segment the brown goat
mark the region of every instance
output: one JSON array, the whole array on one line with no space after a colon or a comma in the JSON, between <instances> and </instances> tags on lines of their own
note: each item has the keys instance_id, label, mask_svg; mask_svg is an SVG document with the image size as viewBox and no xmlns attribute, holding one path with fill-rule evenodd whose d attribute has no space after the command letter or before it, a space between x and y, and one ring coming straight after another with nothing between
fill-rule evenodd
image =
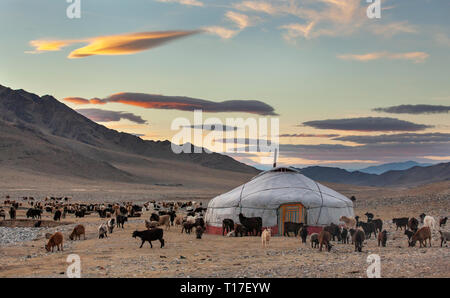
<instances>
[{"instance_id":1,"label":"brown goat","mask_svg":"<svg viewBox=\"0 0 450 298\"><path fill-rule=\"evenodd\" d=\"M45 246L46 250L49 251L53 252L53 248L56 246L58 250L59 252L59 250L63 251L63 234L60 232L55 232L50 238L48 242Z\"/></svg>"},{"instance_id":2,"label":"brown goat","mask_svg":"<svg viewBox=\"0 0 450 298\"><path fill-rule=\"evenodd\" d=\"M85 233L85 229L83 225L79 225L75 226L72 232L69 237L71 241L72 240L76 240L78 238L80 241L81 239L81 235L85 236L84 237L84 240L86 240Z\"/></svg>"},{"instance_id":3,"label":"brown goat","mask_svg":"<svg viewBox=\"0 0 450 298\"><path fill-rule=\"evenodd\" d=\"M331 237L331 235L328 231L322 230L319 235L319 242L320 246L319 247L319 251L322 251L322 246L324 245L326 246L328 251L330 251L332 247L331 243L330 243L332 235Z\"/></svg>"},{"instance_id":4,"label":"brown goat","mask_svg":"<svg viewBox=\"0 0 450 298\"><path fill-rule=\"evenodd\" d=\"M414 247L416 242L419 241L420 243L420 247L422 247L422 244L426 247L427 238L429 241L429 245L431 248L431 231L429 227L423 227L417 231L412 237L411 241L409 242L409 246L412 247Z\"/></svg>"}]
</instances>

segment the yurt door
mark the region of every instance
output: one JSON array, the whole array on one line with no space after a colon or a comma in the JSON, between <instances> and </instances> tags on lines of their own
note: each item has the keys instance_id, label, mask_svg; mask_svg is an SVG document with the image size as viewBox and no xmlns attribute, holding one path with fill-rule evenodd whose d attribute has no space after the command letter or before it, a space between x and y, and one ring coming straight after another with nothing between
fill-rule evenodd
<instances>
[{"instance_id":1,"label":"yurt door","mask_svg":"<svg viewBox=\"0 0 450 298\"><path fill-rule=\"evenodd\" d=\"M306 211L303 205L298 203L299 204L289 204L281 205L279 209L278 222L278 229L279 235L283 235L284 233L284 222L288 222L303 223L305 222Z\"/></svg>"}]
</instances>

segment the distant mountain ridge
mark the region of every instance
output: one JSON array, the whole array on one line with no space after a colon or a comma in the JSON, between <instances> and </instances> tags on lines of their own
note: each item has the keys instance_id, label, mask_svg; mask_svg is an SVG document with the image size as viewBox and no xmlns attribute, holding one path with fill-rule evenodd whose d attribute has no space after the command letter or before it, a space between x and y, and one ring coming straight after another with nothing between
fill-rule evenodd
<instances>
[{"instance_id":1,"label":"distant mountain ridge","mask_svg":"<svg viewBox=\"0 0 450 298\"><path fill-rule=\"evenodd\" d=\"M315 166L299 169L301 173L310 178L318 181L336 183L357 185L364 186L409 186L429 183L441 181L450 180L450 163L442 163L425 167L417 166L404 170L391 170L380 175L364 173L359 171L354 171L352 172L339 168Z\"/></svg>"},{"instance_id":2,"label":"distant mountain ridge","mask_svg":"<svg viewBox=\"0 0 450 298\"><path fill-rule=\"evenodd\" d=\"M432 165L431 163L420 163L413 161L404 161L406 162L402 162L388 163L375 166L372 166L357 170L360 172L371 174L375 174L379 175L392 170L406 170L416 166L424 167Z\"/></svg>"},{"instance_id":3,"label":"distant mountain ridge","mask_svg":"<svg viewBox=\"0 0 450 298\"><path fill-rule=\"evenodd\" d=\"M131 134L116 131L94 122L73 110L50 95L41 96L21 90L14 90L0 85L0 166L63 175L72 175L87 178L96 178L126 181L142 180L139 174L128 172L127 168L132 164L143 168L148 163L148 169L157 172L152 174L152 178L160 183L156 164L161 160L178 163L171 171L183 172L183 168L200 167L226 171L252 174L257 174L259 171L228 156L216 153L174 154L171 149L171 141L147 141ZM179 183L165 180L162 183ZM169 170L164 166L161 171ZM168 177L175 174L167 173Z\"/></svg>"}]
</instances>

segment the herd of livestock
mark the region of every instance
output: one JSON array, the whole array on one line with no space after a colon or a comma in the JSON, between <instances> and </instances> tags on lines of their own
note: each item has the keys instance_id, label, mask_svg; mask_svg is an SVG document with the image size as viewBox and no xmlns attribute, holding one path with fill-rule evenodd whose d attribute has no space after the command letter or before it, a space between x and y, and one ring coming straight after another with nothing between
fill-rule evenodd
<instances>
[{"instance_id":1,"label":"herd of livestock","mask_svg":"<svg viewBox=\"0 0 450 298\"><path fill-rule=\"evenodd\" d=\"M165 245L163 226L166 230L173 226L180 226L182 233L190 234L194 230L197 239L201 239L206 229L204 217L206 210L201 203L180 201L176 202L161 202L151 201L140 205L130 202L126 202L110 204L93 204L71 203L71 197L47 197L41 201L37 201L32 197L23 197L21 202L10 199L8 195L0 212L0 218L6 219L7 211L11 220L15 220L18 208L26 209L26 217L34 220L34 227L40 227L42 223L42 214L46 212L52 215L55 222L70 215L80 218L97 213L99 217L107 220L98 227L98 238L108 238L108 234L112 234L115 228L123 228L128 218L141 217L143 212L151 211L150 219L144 219L145 229L141 231L133 231L132 237L141 239L141 248L146 241L152 246L152 241L159 240L162 249ZM318 233L313 233L305 223L284 222L283 235L289 237L291 232L300 237L302 243L306 243L308 235L312 248L326 249L330 251L333 246L332 241L346 244L353 243L356 251L361 252L366 239L370 239L373 235L378 242L378 246L386 246L389 233L383 226L383 220L375 219L373 213L366 213L367 221L361 221L359 216L351 217L341 216L339 225L332 223L324 228ZM391 221L397 229L403 229L411 248L419 241L421 247L431 246L433 232L438 231L440 235L441 247L450 239L450 233L442 230L447 221L447 217L442 217L437 221L432 216L421 213L418 218L395 218ZM246 217L242 212L239 216L239 223L235 223L232 219L224 219L222 223L222 235L238 237L239 236L260 236L264 248L268 245L271 237L271 229L263 226L262 217ZM56 248L63 251L64 236L60 231L53 234L45 234L48 241L45 247L49 252ZM85 227L81 224L77 224L69 236L70 240L86 239Z\"/></svg>"}]
</instances>

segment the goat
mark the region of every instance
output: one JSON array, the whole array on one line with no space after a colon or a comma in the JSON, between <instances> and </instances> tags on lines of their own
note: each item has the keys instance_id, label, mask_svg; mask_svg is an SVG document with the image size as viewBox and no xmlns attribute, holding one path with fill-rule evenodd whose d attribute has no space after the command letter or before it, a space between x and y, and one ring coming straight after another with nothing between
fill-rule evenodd
<instances>
[{"instance_id":1,"label":"goat","mask_svg":"<svg viewBox=\"0 0 450 298\"><path fill-rule=\"evenodd\" d=\"M116 226L118 227L122 227L123 230L124 227L124 223L128 221L128 220L127 216L121 215L116 215Z\"/></svg>"},{"instance_id":2,"label":"goat","mask_svg":"<svg viewBox=\"0 0 450 298\"><path fill-rule=\"evenodd\" d=\"M157 227L159 223L156 221L151 221L145 220L145 225L147 229L152 229Z\"/></svg>"},{"instance_id":3,"label":"goat","mask_svg":"<svg viewBox=\"0 0 450 298\"><path fill-rule=\"evenodd\" d=\"M440 239L441 237L441 248L443 245L443 243L447 243L447 240L450 240L450 232L445 232L439 231L439 232L441 236Z\"/></svg>"},{"instance_id":4,"label":"goat","mask_svg":"<svg viewBox=\"0 0 450 298\"><path fill-rule=\"evenodd\" d=\"M86 240L85 233L85 229L83 225L79 225L75 226L72 232L69 237L71 241L72 240L76 240L78 238L80 241L81 239L81 235L85 236L84 237L84 240Z\"/></svg>"},{"instance_id":5,"label":"goat","mask_svg":"<svg viewBox=\"0 0 450 298\"><path fill-rule=\"evenodd\" d=\"M181 232L182 234L184 230L187 233L185 234L190 234L195 225L195 222L194 224L190 222L184 222L182 226L182 228Z\"/></svg>"},{"instance_id":6,"label":"goat","mask_svg":"<svg viewBox=\"0 0 450 298\"><path fill-rule=\"evenodd\" d=\"M403 226L405 229L405 231L409 220L409 218L405 217L402 218L393 218L393 223L396 224L396 230L398 230L399 226L401 230Z\"/></svg>"},{"instance_id":7,"label":"goat","mask_svg":"<svg viewBox=\"0 0 450 298\"><path fill-rule=\"evenodd\" d=\"M197 239L201 239L205 229L201 226L197 226L195 231L196 233L196 237Z\"/></svg>"},{"instance_id":8,"label":"goat","mask_svg":"<svg viewBox=\"0 0 450 298\"><path fill-rule=\"evenodd\" d=\"M61 217L62 214L60 210L56 210L54 216L53 220L56 221L60 221Z\"/></svg>"},{"instance_id":9,"label":"goat","mask_svg":"<svg viewBox=\"0 0 450 298\"><path fill-rule=\"evenodd\" d=\"M380 246L380 244L384 247L386 247L387 237L387 232L388 231L384 230L378 234L378 246Z\"/></svg>"},{"instance_id":10,"label":"goat","mask_svg":"<svg viewBox=\"0 0 450 298\"><path fill-rule=\"evenodd\" d=\"M408 239L408 244L409 242L410 241L412 236L417 232L417 230L415 231L405 230L404 234L407 235Z\"/></svg>"},{"instance_id":11,"label":"goat","mask_svg":"<svg viewBox=\"0 0 450 298\"><path fill-rule=\"evenodd\" d=\"M420 229L413 235L409 244L410 247L414 247L417 241L421 242L420 243L420 247L422 247L422 244L426 247L427 238L429 241L429 245L431 248L431 231L430 227L426 226Z\"/></svg>"},{"instance_id":12,"label":"goat","mask_svg":"<svg viewBox=\"0 0 450 298\"><path fill-rule=\"evenodd\" d=\"M271 230L268 228L265 228L261 234L261 239L263 248L267 248L265 247L269 245L271 234Z\"/></svg>"},{"instance_id":13,"label":"goat","mask_svg":"<svg viewBox=\"0 0 450 298\"><path fill-rule=\"evenodd\" d=\"M231 219L224 219L222 222L222 235L226 234L225 233L226 231L227 235L229 232L234 230L234 221Z\"/></svg>"},{"instance_id":14,"label":"goat","mask_svg":"<svg viewBox=\"0 0 450 298\"><path fill-rule=\"evenodd\" d=\"M58 251L63 251L63 236L61 232L55 232L50 238L48 242L45 246L46 249L49 253L49 251L53 252L53 248L56 246Z\"/></svg>"},{"instance_id":15,"label":"goat","mask_svg":"<svg viewBox=\"0 0 450 298\"><path fill-rule=\"evenodd\" d=\"M374 214L367 212L364 214L367 218L368 222L372 220L374 216Z\"/></svg>"},{"instance_id":16,"label":"goat","mask_svg":"<svg viewBox=\"0 0 450 298\"><path fill-rule=\"evenodd\" d=\"M108 231L111 235L113 232L113 230L115 226L115 220L116 219L112 218L108 220L106 224L108 228Z\"/></svg>"},{"instance_id":17,"label":"goat","mask_svg":"<svg viewBox=\"0 0 450 298\"><path fill-rule=\"evenodd\" d=\"M366 237L371 238L371 234L374 233L376 238L377 236L377 230L375 224L372 222L368 222L366 223L362 222L358 222L358 226L362 228L364 232Z\"/></svg>"},{"instance_id":18,"label":"goat","mask_svg":"<svg viewBox=\"0 0 450 298\"><path fill-rule=\"evenodd\" d=\"M107 229L108 231L106 224L102 224L98 227L99 239L104 238L106 237L107 239Z\"/></svg>"},{"instance_id":19,"label":"goat","mask_svg":"<svg viewBox=\"0 0 450 298\"><path fill-rule=\"evenodd\" d=\"M423 221L424 227L428 227L432 230L438 230L436 220L431 216L428 215L424 217Z\"/></svg>"},{"instance_id":20,"label":"goat","mask_svg":"<svg viewBox=\"0 0 450 298\"><path fill-rule=\"evenodd\" d=\"M341 239L343 244L348 244L349 242L349 232L347 228L342 228L341 235Z\"/></svg>"},{"instance_id":21,"label":"goat","mask_svg":"<svg viewBox=\"0 0 450 298\"><path fill-rule=\"evenodd\" d=\"M284 222L284 229L283 236L284 236L288 235L286 236L290 237L289 232L293 232L296 238L298 234L300 229L303 227L303 223L288 222Z\"/></svg>"},{"instance_id":22,"label":"goat","mask_svg":"<svg viewBox=\"0 0 450 298\"><path fill-rule=\"evenodd\" d=\"M142 248L143 244L147 241L148 241L152 249L153 247L151 241L159 240L161 244L161 248L163 248L165 243L164 239L163 238L163 229L159 228L155 228L155 229L140 231L134 231L132 235L133 238L139 237L142 241L140 248Z\"/></svg>"},{"instance_id":23,"label":"goat","mask_svg":"<svg viewBox=\"0 0 450 298\"><path fill-rule=\"evenodd\" d=\"M355 253L356 251L360 252L362 251L363 243L365 239L365 234L363 230L357 229L357 231L356 229L352 238L353 243L354 241L355 247Z\"/></svg>"},{"instance_id":24,"label":"goat","mask_svg":"<svg viewBox=\"0 0 450 298\"><path fill-rule=\"evenodd\" d=\"M160 226L164 225L166 226L166 230L169 229L170 229L170 215L163 215L159 217L159 221L158 221Z\"/></svg>"},{"instance_id":25,"label":"goat","mask_svg":"<svg viewBox=\"0 0 450 298\"><path fill-rule=\"evenodd\" d=\"M319 251L322 251L322 247L325 245L328 251L330 251L333 245L330 243L331 239L331 233L325 230L322 230L319 235L319 245L320 243Z\"/></svg>"},{"instance_id":26,"label":"goat","mask_svg":"<svg viewBox=\"0 0 450 298\"><path fill-rule=\"evenodd\" d=\"M341 216L339 220L344 223L347 229L352 228L356 228L356 219L352 217Z\"/></svg>"},{"instance_id":27,"label":"goat","mask_svg":"<svg viewBox=\"0 0 450 298\"><path fill-rule=\"evenodd\" d=\"M317 248L319 244L319 234L317 233L312 233L310 237L311 247L313 248Z\"/></svg>"},{"instance_id":28,"label":"goat","mask_svg":"<svg viewBox=\"0 0 450 298\"><path fill-rule=\"evenodd\" d=\"M418 220L413 217L409 219L408 224L408 228L412 231L416 232L418 228L419 222Z\"/></svg>"},{"instance_id":29,"label":"goat","mask_svg":"<svg viewBox=\"0 0 450 298\"><path fill-rule=\"evenodd\" d=\"M333 223L332 223L328 226L324 227L324 230L329 232L332 236L333 241L335 241L335 237L337 237L338 241L341 241L341 236L339 226Z\"/></svg>"},{"instance_id":30,"label":"goat","mask_svg":"<svg viewBox=\"0 0 450 298\"><path fill-rule=\"evenodd\" d=\"M301 228L299 233L302 240L302 243L306 243L307 236L308 234L307 228L308 227L304 226Z\"/></svg>"},{"instance_id":31,"label":"goat","mask_svg":"<svg viewBox=\"0 0 450 298\"><path fill-rule=\"evenodd\" d=\"M239 215L239 219L241 224L246 227L247 231L251 234L255 233L255 237L262 233L262 218L260 217L245 217L241 212Z\"/></svg>"},{"instance_id":32,"label":"goat","mask_svg":"<svg viewBox=\"0 0 450 298\"><path fill-rule=\"evenodd\" d=\"M445 226L448 218L446 217L442 218L441 218L439 222L439 225L440 227Z\"/></svg>"},{"instance_id":33,"label":"goat","mask_svg":"<svg viewBox=\"0 0 450 298\"><path fill-rule=\"evenodd\" d=\"M239 234L241 238L243 235L247 236L248 232L246 227L240 224L235 224L234 231L235 233L235 237L238 237Z\"/></svg>"}]
</instances>

